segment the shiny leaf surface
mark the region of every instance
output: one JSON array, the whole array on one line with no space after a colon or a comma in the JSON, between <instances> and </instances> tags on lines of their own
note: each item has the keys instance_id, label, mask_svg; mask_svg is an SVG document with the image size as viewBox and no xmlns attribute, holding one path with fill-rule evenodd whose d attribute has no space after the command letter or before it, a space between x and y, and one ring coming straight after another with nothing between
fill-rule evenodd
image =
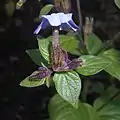
<instances>
[{"instance_id":1,"label":"shiny leaf surface","mask_svg":"<svg viewBox=\"0 0 120 120\"><path fill-rule=\"evenodd\" d=\"M93 33L89 36L89 37L87 41L86 42L86 46L89 54L93 55L97 54L103 47L103 44L101 40Z\"/></svg>"},{"instance_id":2,"label":"shiny leaf surface","mask_svg":"<svg viewBox=\"0 0 120 120\"><path fill-rule=\"evenodd\" d=\"M37 38L38 42L38 44L40 52L45 59L49 62L50 60L49 48L50 42L48 39L41 39Z\"/></svg>"},{"instance_id":3,"label":"shiny leaf surface","mask_svg":"<svg viewBox=\"0 0 120 120\"><path fill-rule=\"evenodd\" d=\"M77 109L72 107L70 104L63 99L62 99L58 94L54 96L50 101L49 105L48 109L49 107L49 111L50 119L53 120L99 120L97 114L97 113L93 107L88 104L82 103L80 101Z\"/></svg>"},{"instance_id":4,"label":"shiny leaf surface","mask_svg":"<svg viewBox=\"0 0 120 120\"><path fill-rule=\"evenodd\" d=\"M79 76L76 72L72 71L71 72L59 73L55 73L53 79L53 80L55 84L56 89L60 96L67 101L76 108L78 107L79 95L80 95L81 87L81 80Z\"/></svg>"},{"instance_id":5,"label":"shiny leaf surface","mask_svg":"<svg viewBox=\"0 0 120 120\"><path fill-rule=\"evenodd\" d=\"M103 58L105 57L101 57L90 55L84 55L79 58L80 59L83 61L83 65L75 70L77 71L77 72L81 74L86 76L93 75L101 71L107 66L112 63L108 60L106 59Z\"/></svg>"}]
</instances>

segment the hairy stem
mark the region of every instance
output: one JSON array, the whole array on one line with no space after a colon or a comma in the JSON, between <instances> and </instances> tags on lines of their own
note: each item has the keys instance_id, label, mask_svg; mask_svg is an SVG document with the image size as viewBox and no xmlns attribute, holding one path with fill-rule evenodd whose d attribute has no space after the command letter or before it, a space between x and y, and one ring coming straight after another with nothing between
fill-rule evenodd
<instances>
[{"instance_id":1,"label":"hairy stem","mask_svg":"<svg viewBox=\"0 0 120 120\"><path fill-rule=\"evenodd\" d=\"M56 27L53 31L53 40L52 44L56 45L60 44L59 41L59 31Z\"/></svg>"}]
</instances>

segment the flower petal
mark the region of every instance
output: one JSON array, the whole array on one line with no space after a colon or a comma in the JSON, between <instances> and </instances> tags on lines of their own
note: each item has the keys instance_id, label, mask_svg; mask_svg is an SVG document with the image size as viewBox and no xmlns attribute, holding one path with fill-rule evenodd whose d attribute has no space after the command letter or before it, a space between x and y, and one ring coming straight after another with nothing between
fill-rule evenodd
<instances>
[{"instance_id":1,"label":"flower petal","mask_svg":"<svg viewBox=\"0 0 120 120\"><path fill-rule=\"evenodd\" d=\"M66 23L62 23L60 27L60 30L67 30L72 28Z\"/></svg>"},{"instance_id":2,"label":"flower petal","mask_svg":"<svg viewBox=\"0 0 120 120\"><path fill-rule=\"evenodd\" d=\"M75 21L71 20L66 23L70 26L69 27L75 31L76 31L80 28L73 22Z\"/></svg>"},{"instance_id":3,"label":"flower petal","mask_svg":"<svg viewBox=\"0 0 120 120\"><path fill-rule=\"evenodd\" d=\"M76 31L80 28L72 21L74 20L71 20L65 23L62 23L60 27L60 30L71 29L74 31Z\"/></svg>"},{"instance_id":4,"label":"flower petal","mask_svg":"<svg viewBox=\"0 0 120 120\"><path fill-rule=\"evenodd\" d=\"M41 27L43 23L43 20L41 23L34 32L34 34L38 34L41 29Z\"/></svg>"},{"instance_id":5,"label":"flower petal","mask_svg":"<svg viewBox=\"0 0 120 120\"><path fill-rule=\"evenodd\" d=\"M50 26L50 25L47 19L43 18L41 23L34 32L34 34L38 34L41 29L45 29Z\"/></svg>"},{"instance_id":6,"label":"flower petal","mask_svg":"<svg viewBox=\"0 0 120 120\"><path fill-rule=\"evenodd\" d=\"M54 26L52 27L57 26L55 27L60 26L60 30L66 29L70 29L70 28L75 31L79 29L79 28L74 22L72 19L72 13L67 14L61 13L54 13L50 15L43 15L42 18L42 22L41 23L38 27L34 32L36 34L38 34L41 29L44 29L50 26Z\"/></svg>"},{"instance_id":7,"label":"flower petal","mask_svg":"<svg viewBox=\"0 0 120 120\"><path fill-rule=\"evenodd\" d=\"M59 14L56 14L54 13L50 15L43 15L42 17L48 20L49 24L52 26L60 26L61 24L61 22L59 18Z\"/></svg>"},{"instance_id":8,"label":"flower petal","mask_svg":"<svg viewBox=\"0 0 120 120\"><path fill-rule=\"evenodd\" d=\"M57 13L58 17L59 15L59 19L62 25L62 23L65 23L69 21L72 20L72 13L67 14L61 13Z\"/></svg>"}]
</instances>

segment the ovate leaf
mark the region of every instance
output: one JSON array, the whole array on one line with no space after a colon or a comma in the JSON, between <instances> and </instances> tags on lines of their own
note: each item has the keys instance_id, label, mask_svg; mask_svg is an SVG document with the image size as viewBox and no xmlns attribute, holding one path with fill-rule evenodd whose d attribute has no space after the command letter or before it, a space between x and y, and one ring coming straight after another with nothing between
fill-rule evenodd
<instances>
[{"instance_id":1,"label":"ovate leaf","mask_svg":"<svg viewBox=\"0 0 120 120\"><path fill-rule=\"evenodd\" d=\"M106 67L105 70L107 72L111 75L115 77L119 80L120 80L120 52L114 49L110 49L106 51L103 53L103 55L105 58L110 60L112 64Z\"/></svg>"},{"instance_id":2,"label":"ovate leaf","mask_svg":"<svg viewBox=\"0 0 120 120\"><path fill-rule=\"evenodd\" d=\"M50 60L49 48L50 42L48 39L41 39L37 38L38 42L38 44L40 52L45 59L49 62Z\"/></svg>"},{"instance_id":3,"label":"ovate leaf","mask_svg":"<svg viewBox=\"0 0 120 120\"><path fill-rule=\"evenodd\" d=\"M29 80L29 77L25 78L20 84L20 86L25 87L35 87L43 85L45 82L46 78L39 80Z\"/></svg>"},{"instance_id":4,"label":"ovate leaf","mask_svg":"<svg viewBox=\"0 0 120 120\"><path fill-rule=\"evenodd\" d=\"M87 41L86 42L86 46L89 54L93 55L97 54L103 47L103 44L101 40L93 33L89 36L89 37Z\"/></svg>"},{"instance_id":5,"label":"ovate leaf","mask_svg":"<svg viewBox=\"0 0 120 120\"><path fill-rule=\"evenodd\" d=\"M88 104L82 103L80 101L77 109L73 108L70 104L63 99L57 94L58 95L56 95L51 99L48 107L49 109L49 115L51 120L99 120L98 117L97 113L93 107Z\"/></svg>"},{"instance_id":6,"label":"ovate leaf","mask_svg":"<svg viewBox=\"0 0 120 120\"><path fill-rule=\"evenodd\" d=\"M116 98L116 96L120 91L120 90L119 90L116 88L112 86L108 88L100 97L95 100L93 105L96 110L100 110L101 109L106 105L108 104L108 102L112 101L115 96Z\"/></svg>"},{"instance_id":7,"label":"ovate leaf","mask_svg":"<svg viewBox=\"0 0 120 120\"><path fill-rule=\"evenodd\" d=\"M80 44L78 40L73 36L69 35L65 36L66 35L60 35L60 42L63 48L64 49L68 52L74 55L81 55L80 51L80 47L79 44Z\"/></svg>"},{"instance_id":8,"label":"ovate leaf","mask_svg":"<svg viewBox=\"0 0 120 120\"><path fill-rule=\"evenodd\" d=\"M118 8L120 9L120 0L114 0L115 3Z\"/></svg>"},{"instance_id":9,"label":"ovate leaf","mask_svg":"<svg viewBox=\"0 0 120 120\"><path fill-rule=\"evenodd\" d=\"M104 52L103 55L104 57L108 58L114 62L120 62L120 51L116 50L112 48L113 49L110 49Z\"/></svg>"},{"instance_id":10,"label":"ovate leaf","mask_svg":"<svg viewBox=\"0 0 120 120\"><path fill-rule=\"evenodd\" d=\"M116 86L112 86L108 88L99 98L95 100L94 105L93 105L96 110L97 110L100 120L119 120L120 118L120 99L117 99L120 93L120 90L116 88L114 87Z\"/></svg>"},{"instance_id":11,"label":"ovate leaf","mask_svg":"<svg viewBox=\"0 0 120 120\"><path fill-rule=\"evenodd\" d=\"M48 14L53 7L55 5L49 4L45 5L41 10L39 16L42 17L40 16L44 15Z\"/></svg>"},{"instance_id":12,"label":"ovate leaf","mask_svg":"<svg viewBox=\"0 0 120 120\"><path fill-rule=\"evenodd\" d=\"M76 69L77 72L81 74L86 76L93 75L101 71L107 66L112 63L108 60L106 59L103 58L105 57L101 57L90 55L84 55L79 58L80 59L83 61L83 65Z\"/></svg>"},{"instance_id":13,"label":"ovate leaf","mask_svg":"<svg viewBox=\"0 0 120 120\"><path fill-rule=\"evenodd\" d=\"M120 79L120 63L114 62L109 66L105 68L106 73L107 72L112 76L118 79L119 81Z\"/></svg>"},{"instance_id":14,"label":"ovate leaf","mask_svg":"<svg viewBox=\"0 0 120 120\"><path fill-rule=\"evenodd\" d=\"M111 101L105 106L101 109L99 110L101 111L98 111L99 116L100 120L120 120L120 100L114 100L112 101Z\"/></svg>"},{"instance_id":15,"label":"ovate leaf","mask_svg":"<svg viewBox=\"0 0 120 120\"><path fill-rule=\"evenodd\" d=\"M81 80L79 76L76 72L72 71L71 72L67 72L59 74L60 73L55 73L54 78L53 76L53 80L55 84L56 89L60 96L67 101L76 108L78 107L79 95L80 95L81 87Z\"/></svg>"},{"instance_id":16,"label":"ovate leaf","mask_svg":"<svg viewBox=\"0 0 120 120\"><path fill-rule=\"evenodd\" d=\"M55 5L49 4L48 4L44 6L41 10L38 17L33 20L36 22L41 22L41 19L42 15L47 15L51 10L54 6Z\"/></svg>"},{"instance_id":17,"label":"ovate leaf","mask_svg":"<svg viewBox=\"0 0 120 120\"><path fill-rule=\"evenodd\" d=\"M41 62L46 63L47 64L45 59L44 59L40 53L39 49L28 49L30 50L26 50L26 52L37 65L41 66Z\"/></svg>"}]
</instances>

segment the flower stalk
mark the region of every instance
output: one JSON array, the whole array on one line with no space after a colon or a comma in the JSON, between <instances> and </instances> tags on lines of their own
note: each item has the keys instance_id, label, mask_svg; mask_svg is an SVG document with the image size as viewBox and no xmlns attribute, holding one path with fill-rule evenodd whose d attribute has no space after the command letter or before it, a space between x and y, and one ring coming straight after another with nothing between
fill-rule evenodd
<instances>
[{"instance_id":1,"label":"flower stalk","mask_svg":"<svg viewBox=\"0 0 120 120\"><path fill-rule=\"evenodd\" d=\"M80 0L77 0L77 6L78 12L79 22L79 26L82 27L82 17L80 5Z\"/></svg>"},{"instance_id":2,"label":"flower stalk","mask_svg":"<svg viewBox=\"0 0 120 120\"><path fill-rule=\"evenodd\" d=\"M54 3L57 11L60 12L69 13L71 10L71 0L54 0Z\"/></svg>"},{"instance_id":3,"label":"flower stalk","mask_svg":"<svg viewBox=\"0 0 120 120\"><path fill-rule=\"evenodd\" d=\"M56 26L55 28L54 26L53 34L53 38L51 52L51 58L53 69L53 70L57 71L57 68L59 68L61 64L61 57L62 51L60 46L59 35L59 31Z\"/></svg>"},{"instance_id":4,"label":"flower stalk","mask_svg":"<svg viewBox=\"0 0 120 120\"><path fill-rule=\"evenodd\" d=\"M92 32L93 28L93 22L94 22L93 18L90 18L86 17L85 20L84 34L84 43L86 46L86 41L88 40L89 36Z\"/></svg>"}]
</instances>

